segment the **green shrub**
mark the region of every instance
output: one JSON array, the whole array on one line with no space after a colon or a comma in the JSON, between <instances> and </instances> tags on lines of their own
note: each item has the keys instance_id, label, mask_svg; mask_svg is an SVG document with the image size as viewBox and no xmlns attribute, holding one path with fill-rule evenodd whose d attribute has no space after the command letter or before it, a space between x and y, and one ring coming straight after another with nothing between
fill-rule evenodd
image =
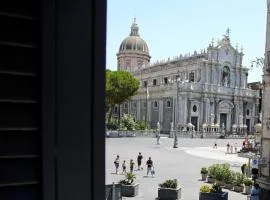
<instances>
[{"instance_id":1,"label":"green shrub","mask_svg":"<svg viewBox=\"0 0 270 200\"><path fill-rule=\"evenodd\" d=\"M233 183L234 177L233 171L229 170L224 170L223 179L223 181L227 184Z\"/></svg>"},{"instance_id":2,"label":"green shrub","mask_svg":"<svg viewBox=\"0 0 270 200\"><path fill-rule=\"evenodd\" d=\"M164 188L171 188L176 189L178 185L178 183L177 179L169 179L163 182L164 183L159 184L159 187Z\"/></svg>"},{"instance_id":3,"label":"green shrub","mask_svg":"<svg viewBox=\"0 0 270 200\"><path fill-rule=\"evenodd\" d=\"M124 115L121 120L121 128L127 130L135 130L135 127L136 123L133 116L129 114L124 114Z\"/></svg>"},{"instance_id":4,"label":"green shrub","mask_svg":"<svg viewBox=\"0 0 270 200\"><path fill-rule=\"evenodd\" d=\"M202 167L201 170L201 174L208 174L208 171L206 167Z\"/></svg>"},{"instance_id":5,"label":"green shrub","mask_svg":"<svg viewBox=\"0 0 270 200\"><path fill-rule=\"evenodd\" d=\"M137 122L135 126L136 130L145 130L149 128L148 124L145 122L147 121L141 120Z\"/></svg>"},{"instance_id":6,"label":"green shrub","mask_svg":"<svg viewBox=\"0 0 270 200\"><path fill-rule=\"evenodd\" d=\"M210 185L204 184L200 187L200 192L209 193L210 193L212 189Z\"/></svg>"},{"instance_id":7,"label":"green shrub","mask_svg":"<svg viewBox=\"0 0 270 200\"><path fill-rule=\"evenodd\" d=\"M203 184L200 188L200 192L211 193L221 193L222 191L222 189L220 185L215 183L214 184L210 186L211 185L205 184Z\"/></svg>"},{"instance_id":8,"label":"green shrub","mask_svg":"<svg viewBox=\"0 0 270 200\"><path fill-rule=\"evenodd\" d=\"M216 193L221 193L222 191L222 189L220 185L215 183L212 185L212 189L211 192Z\"/></svg>"},{"instance_id":9,"label":"green shrub","mask_svg":"<svg viewBox=\"0 0 270 200\"><path fill-rule=\"evenodd\" d=\"M119 124L118 120L114 119L110 119L112 120L106 124L107 129L110 130L115 130L119 129Z\"/></svg>"},{"instance_id":10,"label":"green shrub","mask_svg":"<svg viewBox=\"0 0 270 200\"><path fill-rule=\"evenodd\" d=\"M233 183L234 185L238 186L242 186L242 185L244 181L244 175L242 173L238 172L236 172L235 175L235 179Z\"/></svg>"},{"instance_id":11,"label":"green shrub","mask_svg":"<svg viewBox=\"0 0 270 200\"><path fill-rule=\"evenodd\" d=\"M134 182L136 178L136 176L135 175L131 173L127 173L125 179L119 181L120 184L128 185L132 185Z\"/></svg>"},{"instance_id":12,"label":"green shrub","mask_svg":"<svg viewBox=\"0 0 270 200\"><path fill-rule=\"evenodd\" d=\"M243 181L244 185L246 186L250 186L254 183L253 182L251 179L247 178L246 177Z\"/></svg>"}]
</instances>

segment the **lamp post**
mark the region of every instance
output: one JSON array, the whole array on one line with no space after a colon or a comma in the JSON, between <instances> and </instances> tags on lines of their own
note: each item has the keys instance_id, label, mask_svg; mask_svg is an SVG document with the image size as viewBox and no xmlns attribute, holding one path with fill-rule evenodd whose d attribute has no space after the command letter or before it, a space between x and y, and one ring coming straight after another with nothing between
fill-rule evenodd
<instances>
[{"instance_id":1,"label":"lamp post","mask_svg":"<svg viewBox=\"0 0 270 200\"><path fill-rule=\"evenodd\" d=\"M177 101L177 106L176 108L178 111L179 107L179 87L180 77L180 73L178 69L176 80L177 88L177 99L176 97ZM178 142L177 133L178 132L174 131L174 143L173 148L178 148ZM179 115L178 113L177 117L177 121L178 121Z\"/></svg>"},{"instance_id":2,"label":"lamp post","mask_svg":"<svg viewBox=\"0 0 270 200\"><path fill-rule=\"evenodd\" d=\"M180 78L180 74L179 70L178 70L176 78L176 81L175 79L177 86L177 106L176 108L178 111L179 107L179 89L180 89L179 85L180 83L184 84L184 83L189 81L187 80L183 80L182 82ZM174 137L174 143L173 148L178 148L178 139L176 131L175 130ZM177 116L177 121L179 121L179 113Z\"/></svg>"}]
</instances>

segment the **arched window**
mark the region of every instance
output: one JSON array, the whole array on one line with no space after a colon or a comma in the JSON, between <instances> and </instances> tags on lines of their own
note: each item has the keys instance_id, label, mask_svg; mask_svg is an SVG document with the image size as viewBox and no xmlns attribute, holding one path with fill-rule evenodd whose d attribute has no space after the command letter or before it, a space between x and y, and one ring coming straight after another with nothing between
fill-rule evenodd
<instances>
[{"instance_id":1,"label":"arched window","mask_svg":"<svg viewBox=\"0 0 270 200\"><path fill-rule=\"evenodd\" d=\"M195 104L193 107L193 112L196 112L197 110L197 106Z\"/></svg>"},{"instance_id":2,"label":"arched window","mask_svg":"<svg viewBox=\"0 0 270 200\"><path fill-rule=\"evenodd\" d=\"M156 101L154 101L153 106L154 108L158 108L158 102Z\"/></svg>"},{"instance_id":3,"label":"arched window","mask_svg":"<svg viewBox=\"0 0 270 200\"><path fill-rule=\"evenodd\" d=\"M171 106L171 101L169 99L166 103L166 105L169 109Z\"/></svg>"}]
</instances>

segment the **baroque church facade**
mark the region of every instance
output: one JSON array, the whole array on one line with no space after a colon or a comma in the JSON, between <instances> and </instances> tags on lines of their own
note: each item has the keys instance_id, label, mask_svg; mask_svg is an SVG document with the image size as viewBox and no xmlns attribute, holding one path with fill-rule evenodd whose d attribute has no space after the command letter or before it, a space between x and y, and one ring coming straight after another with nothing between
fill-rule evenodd
<instances>
[{"instance_id":1,"label":"baroque church facade","mask_svg":"<svg viewBox=\"0 0 270 200\"><path fill-rule=\"evenodd\" d=\"M120 114L128 113L133 115L136 120L144 120L150 124L151 128L156 128L159 121L162 132L168 133L171 129L185 131L192 130L202 132L219 132L223 131L229 133L244 134L253 130L254 124L258 123L259 115L258 109L259 101L259 92L249 88L247 83L248 69L242 65L243 54L242 50L232 46L230 41L229 30L215 46L213 40L206 49L192 54L180 55L168 60L158 61L153 64L149 64L151 58L147 44L139 35L139 28L135 19L131 27L130 35L122 41L117 55L118 69L128 71L134 75L140 82L140 87L137 94L128 101L120 106Z\"/></svg>"}]
</instances>

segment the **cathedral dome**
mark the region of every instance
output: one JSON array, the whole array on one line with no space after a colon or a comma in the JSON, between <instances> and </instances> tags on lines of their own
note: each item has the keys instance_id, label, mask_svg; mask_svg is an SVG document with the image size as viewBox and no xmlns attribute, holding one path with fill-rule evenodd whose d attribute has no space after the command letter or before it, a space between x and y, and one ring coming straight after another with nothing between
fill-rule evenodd
<instances>
[{"instance_id":1,"label":"cathedral dome","mask_svg":"<svg viewBox=\"0 0 270 200\"><path fill-rule=\"evenodd\" d=\"M139 28L135 20L134 21L131 27L131 31L130 36L124 39L121 44L119 49L119 53L126 51L139 51L143 52L147 54L149 54L149 50L147 45L145 41L140 37L138 32Z\"/></svg>"}]
</instances>

